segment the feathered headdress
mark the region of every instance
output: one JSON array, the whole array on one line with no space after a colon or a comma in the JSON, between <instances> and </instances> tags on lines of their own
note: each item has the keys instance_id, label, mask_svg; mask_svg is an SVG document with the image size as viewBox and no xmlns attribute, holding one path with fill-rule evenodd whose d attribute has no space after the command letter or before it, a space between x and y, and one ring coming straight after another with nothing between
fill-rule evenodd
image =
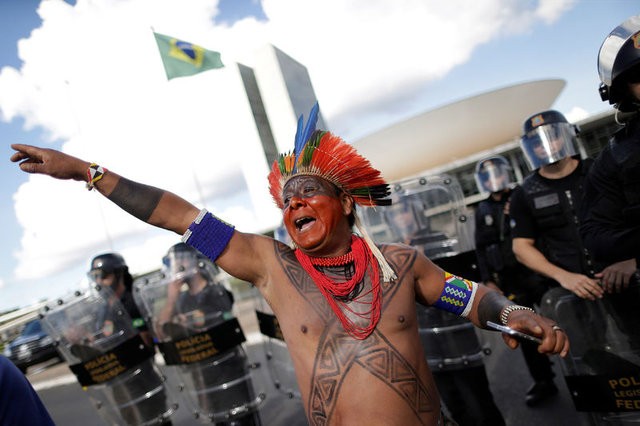
<instances>
[{"instance_id":1,"label":"feathered headdress","mask_svg":"<svg viewBox=\"0 0 640 426\"><path fill-rule=\"evenodd\" d=\"M315 127L317 122L319 106L316 102L310 113L307 125L303 128L303 115L299 117L293 152L280 154L278 159L274 162L269 176L270 192L278 207L283 208L282 190L287 181L296 175L314 175L322 178L332 183L351 196L356 203L362 206L391 205L391 201L388 197L390 193L389 185L384 181L379 170L372 167L369 161L357 153L355 149L340 138L326 131L316 131Z\"/></svg>"},{"instance_id":2,"label":"feathered headdress","mask_svg":"<svg viewBox=\"0 0 640 426\"><path fill-rule=\"evenodd\" d=\"M283 208L283 188L288 180L299 175L313 175L327 180L352 197L355 203L365 207L391 205L390 189L379 171L372 166L369 161L358 153L354 148L339 137L329 132L316 130L319 107L317 102L311 110L306 126L304 126L303 115L299 117L293 152L280 154L277 160L273 163L271 171L268 177L270 193L279 208ZM368 235L354 210L355 224L359 232L367 242L379 262L386 281L395 278L395 274Z\"/></svg>"}]
</instances>

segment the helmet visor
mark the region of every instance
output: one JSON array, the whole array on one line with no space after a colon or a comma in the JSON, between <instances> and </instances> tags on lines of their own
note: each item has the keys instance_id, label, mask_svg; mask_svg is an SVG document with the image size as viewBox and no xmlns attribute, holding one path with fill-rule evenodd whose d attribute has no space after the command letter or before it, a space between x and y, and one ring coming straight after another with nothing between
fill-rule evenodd
<instances>
[{"instance_id":1,"label":"helmet visor","mask_svg":"<svg viewBox=\"0 0 640 426\"><path fill-rule=\"evenodd\" d=\"M198 263L197 258L195 253L184 251L170 251L167 255L163 257L163 271L171 280L184 280L194 275L199 271L197 265Z\"/></svg>"},{"instance_id":2,"label":"helmet visor","mask_svg":"<svg viewBox=\"0 0 640 426\"><path fill-rule=\"evenodd\" d=\"M614 29L604 41L600 49L598 57L598 70L601 81L607 86L611 86L614 78L613 71L616 59L620 50L627 40L640 30L640 16L635 16L630 18Z\"/></svg>"},{"instance_id":3,"label":"helmet visor","mask_svg":"<svg viewBox=\"0 0 640 426\"><path fill-rule=\"evenodd\" d=\"M523 136L521 140L521 147L524 153L530 168L536 170L542 166L554 163L564 158L576 155L576 148L574 143L576 136L573 125L566 123L553 123L538 127Z\"/></svg>"},{"instance_id":4,"label":"helmet visor","mask_svg":"<svg viewBox=\"0 0 640 426\"><path fill-rule=\"evenodd\" d=\"M478 164L477 170L475 176L476 182L479 192L483 193L492 192L498 192L508 188L511 183L510 173L511 167L503 159L494 158L485 160Z\"/></svg>"}]
</instances>

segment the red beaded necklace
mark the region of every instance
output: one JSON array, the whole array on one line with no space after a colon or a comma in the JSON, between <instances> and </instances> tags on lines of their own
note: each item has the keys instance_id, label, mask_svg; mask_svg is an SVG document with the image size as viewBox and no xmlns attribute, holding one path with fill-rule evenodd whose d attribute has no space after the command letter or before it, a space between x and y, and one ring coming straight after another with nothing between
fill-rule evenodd
<instances>
[{"instance_id":1,"label":"red beaded necklace","mask_svg":"<svg viewBox=\"0 0 640 426\"><path fill-rule=\"evenodd\" d=\"M314 281L341 322L346 332L354 338L361 340L369 336L375 328L380 318L382 297L380 283L379 266L377 260L363 239L353 234L351 245L351 252L335 258L312 258L298 249L295 250L295 254L301 265ZM356 285L362 281L369 266L371 266L371 290L360 295L354 299L350 303L366 304L371 305L369 309L363 312L356 312L345 302L336 298L348 296L352 292ZM354 263L355 272L352 278L344 282L335 282L314 267L314 264L320 266L341 266L350 262ZM357 325L347 317L345 310L361 318L369 318L369 325L362 327ZM363 301L369 294L371 294L371 301Z\"/></svg>"}]
</instances>

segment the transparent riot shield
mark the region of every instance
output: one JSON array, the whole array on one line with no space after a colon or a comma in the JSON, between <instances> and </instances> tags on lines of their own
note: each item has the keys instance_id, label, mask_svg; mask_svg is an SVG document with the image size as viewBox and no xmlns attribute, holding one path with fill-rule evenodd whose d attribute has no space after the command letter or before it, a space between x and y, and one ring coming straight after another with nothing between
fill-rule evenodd
<instances>
[{"instance_id":1,"label":"transparent riot shield","mask_svg":"<svg viewBox=\"0 0 640 426\"><path fill-rule=\"evenodd\" d=\"M284 339L277 319L269 306L257 290L254 289L255 294L254 298L255 304L255 308L261 334L263 338L263 345L269 373L275 388L290 398L300 398L300 392L298 387L292 360Z\"/></svg>"},{"instance_id":2,"label":"transparent riot shield","mask_svg":"<svg viewBox=\"0 0 640 426\"><path fill-rule=\"evenodd\" d=\"M256 366L249 363L243 344L245 338L242 328L232 312L233 296L224 285L216 266L200 255L189 260L189 253L183 253L165 260L166 264L161 271L138 278L134 283L134 295L150 324L159 349L163 356L167 367L174 369L180 383L171 383L182 393L195 418L202 422L229 425L261 425L258 407L265 397L265 393L257 393L254 388L251 371Z\"/></svg>"},{"instance_id":3,"label":"transparent riot shield","mask_svg":"<svg viewBox=\"0 0 640 426\"><path fill-rule=\"evenodd\" d=\"M165 386L165 378L153 363L154 350L146 345L132 324L132 320L116 296L107 288L96 286L85 290L79 290L72 295L47 304L41 311L41 320L43 327L56 342L58 351L77 378L79 383L87 393L97 411L107 424L128 425L150 425L170 423L170 418L179 405L172 399Z\"/></svg>"},{"instance_id":4,"label":"transparent riot shield","mask_svg":"<svg viewBox=\"0 0 640 426\"><path fill-rule=\"evenodd\" d=\"M446 257L473 250L473 217L465 207L463 192L457 180L447 174L414 178L392 184L392 206L374 209L363 209L362 214L363 223L374 241L393 243L401 242L420 248L430 260Z\"/></svg>"},{"instance_id":5,"label":"transparent riot shield","mask_svg":"<svg viewBox=\"0 0 640 426\"><path fill-rule=\"evenodd\" d=\"M419 249L435 263L446 271L473 280L478 280L473 238L474 232L473 216L465 206L463 193L458 181L451 176L445 174L407 179L392 185L392 206L373 209L365 209L362 213L363 224L374 241L380 242L409 244ZM457 371L484 366L484 356L490 353L489 349L482 346L472 323L465 319L438 309L417 304L417 309L420 338L430 367L434 373ZM460 407L448 407L452 410Z\"/></svg>"},{"instance_id":6,"label":"transparent riot shield","mask_svg":"<svg viewBox=\"0 0 640 426\"><path fill-rule=\"evenodd\" d=\"M270 307L258 290L254 288L254 303L256 314L258 321L269 374L275 388L279 391L283 393L289 398L300 398L300 394L291 357L283 337L278 321ZM292 243L283 225L274 230L274 238L288 245Z\"/></svg>"},{"instance_id":7,"label":"transparent riot shield","mask_svg":"<svg viewBox=\"0 0 640 426\"><path fill-rule=\"evenodd\" d=\"M450 313L431 307L426 307L418 304L417 307L420 338L426 353L428 364L433 372L457 370L484 365L483 355L487 352L481 345L475 331L474 325L467 320Z\"/></svg>"},{"instance_id":8,"label":"transparent riot shield","mask_svg":"<svg viewBox=\"0 0 640 426\"><path fill-rule=\"evenodd\" d=\"M617 425L640 424L640 301L640 286L637 281L620 294L606 294L604 298L596 301L585 300L560 287L549 290L542 298L541 314L555 320L566 332L570 340L570 351L567 357L559 358L565 379L577 411L589 412L596 425Z\"/></svg>"}]
</instances>

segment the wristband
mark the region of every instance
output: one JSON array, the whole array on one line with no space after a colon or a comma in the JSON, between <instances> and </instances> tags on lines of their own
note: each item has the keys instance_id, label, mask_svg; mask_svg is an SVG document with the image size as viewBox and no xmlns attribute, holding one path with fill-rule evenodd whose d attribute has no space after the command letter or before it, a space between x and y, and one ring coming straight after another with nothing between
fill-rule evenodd
<instances>
[{"instance_id":1,"label":"wristband","mask_svg":"<svg viewBox=\"0 0 640 426\"><path fill-rule=\"evenodd\" d=\"M503 309L500 314L500 320L502 324L506 326L507 325L508 317L510 313L516 310L526 310L535 313L535 311L531 308L519 305L509 305L504 308Z\"/></svg>"},{"instance_id":2,"label":"wristband","mask_svg":"<svg viewBox=\"0 0 640 426\"><path fill-rule=\"evenodd\" d=\"M234 227L216 217L205 209L202 209L194 221L182 236L182 241L193 247L214 262L227 246L234 232Z\"/></svg>"},{"instance_id":3,"label":"wristband","mask_svg":"<svg viewBox=\"0 0 640 426\"><path fill-rule=\"evenodd\" d=\"M102 167L95 163L91 163L87 170L87 180L86 187L90 192L94 187L96 182L103 178L103 177L108 170Z\"/></svg>"}]
</instances>

